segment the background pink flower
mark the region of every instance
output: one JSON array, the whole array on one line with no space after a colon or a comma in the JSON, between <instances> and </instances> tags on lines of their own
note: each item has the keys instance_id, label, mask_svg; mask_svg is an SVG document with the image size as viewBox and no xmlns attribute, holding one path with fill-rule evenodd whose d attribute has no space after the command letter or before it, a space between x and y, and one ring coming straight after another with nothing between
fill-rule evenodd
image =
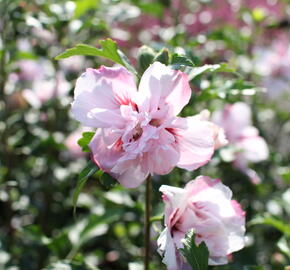
<instances>
[{"instance_id":1,"label":"background pink flower","mask_svg":"<svg viewBox=\"0 0 290 270\"><path fill-rule=\"evenodd\" d=\"M207 163L211 158L215 146L216 132L213 128L213 124L198 117L181 118L176 116L189 101L191 94L187 75L179 71L174 70L156 61L146 70L141 79L138 91L136 86L135 79L132 74L122 67L107 68L103 66L99 70L89 69L77 80L75 91L75 100L72 106L72 112L74 117L86 126L99 128L90 144L93 160L101 169L110 174L126 187L132 188L139 186L150 172L162 175L169 173L175 166L189 170L194 170Z\"/></svg>"},{"instance_id":2,"label":"background pink flower","mask_svg":"<svg viewBox=\"0 0 290 270\"><path fill-rule=\"evenodd\" d=\"M195 243L199 244L204 241L209 251L209 265L215 265L226 264L228 255L243 248L244 246L245 220L245 213L237 202L231 199L233 194L230 189L221 183L219 179L211 179L205 176L200 176L186 184L184 189L165 185L161 186L160 191L163 192L163 200L165 204L165 223L166 227L158 239L158 245L159 253L164 256L163 261L169 270L181 270L184 263L182 258L177 250L183 247L182 240L189 230L194 229L196 234Z\"/></svg>"},{"instance_id":3,"label":"background pink flower","mask_svg":"<svg viewBox=\"0 0 290 270\"><path fill-rule=\"evenodd\" d=\"M229 142L234 149L234 166L242 171L249 176L250 180L254 183L258 183L261 181L258 175L252 169L248 168L248 163L251 162L255 163L263 161L267 159L269 154L268 146L263 138L259 134L258 129L252 126L251 115L251 109L246 103L238 102L234 104L230 104L226 105L224 109L220 111L216 111L213 115L213 121L219 125L224 128L227 138Z\"/></svg>"}]
</instances>

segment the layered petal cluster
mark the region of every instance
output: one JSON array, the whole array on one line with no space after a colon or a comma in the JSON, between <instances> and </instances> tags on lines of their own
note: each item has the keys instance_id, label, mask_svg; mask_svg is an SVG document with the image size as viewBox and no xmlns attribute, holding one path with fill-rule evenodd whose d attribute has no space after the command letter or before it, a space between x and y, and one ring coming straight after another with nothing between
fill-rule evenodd
<instances>
[{"instance_id":1,"label":"layered petal cluster","mask_svg":"<svg viewBox=\"0 0 290 270\"><path fill-rule=\"evenodd\" d=\"M75 99L72 105L72 115L85 126L99 128L90 144L93 160L100 168L114 177L125 187L132 188L139 186L149 173L163 175L168 173L176 166L189 170L194 170L207 163L213 154L217 141L217 126L199 116L183 118L177 116L182 109L189 101L191 94L187 75L179 71L174 70L156 61L146 70L141 79L138 90L133 75L123 67L102 67L98 69L88 69L77 81L75 91Z\"/></svg>"},{"instance_id":2,"label":"layered petal cluster","mask_svg":"<svg viewBox=\"0 0 290 270\"><path fill-rule=\"evenodd\" d=\"M251 109L246 103L238 102L234 104L230 104L226 105L224 109L220 111L216 111L213 115L213 122L221 126L224 130L227 138L230 144L234 147L235 151L235 155L234 166L242 171L248 175L252 182L257 183L261 182L256 172L249 168L248 167L248 163L251 162L256 163L267 159L269 154L268 146L263 138L259 134L258 129L252 126L251 115Z\"/></svg>"},{"instance_id":3,"label":"layered petal cluster","mask_svg":"<svg viewBox=\"0 0 290 270\"><path fill-rule=\"evenodd\" d=\"M184 189L165 185L161 186L160 190L163 194L162 198L165 204L165 223L166 227L158 239L158 251L163 257L163 261L169 270L182 270L184 262L178 250L183 247L182 240L189 230L194 229L196 237L195 240L197 245L204 241L209 251L209 265L217 265L226 264L228 255L243 248L244 246L245 220L245 213L237 202L232 200L232 193L230 189L221 183L219 179L211 179L205 176L200 176L186 184Z\"/></svg>"}]
</instances>

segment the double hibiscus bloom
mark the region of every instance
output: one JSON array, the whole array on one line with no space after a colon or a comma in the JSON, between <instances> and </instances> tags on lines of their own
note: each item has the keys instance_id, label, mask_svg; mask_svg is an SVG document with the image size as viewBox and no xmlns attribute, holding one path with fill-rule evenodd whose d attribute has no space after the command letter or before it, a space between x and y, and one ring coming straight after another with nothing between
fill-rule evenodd
<instances>
[{"instance_id":1,"label":"double hibiscus bloom","mask_svg":"<svg viewBox=\"0 0 290 270\"><path fill-rule=\"evenodd\" d=\"M215 147L225 144L226 141L222 134L222 130L216 125L204 119L203 114L184 118L177 116L190 99L191 93L187 75L179 71L174 70L156 61L144 72L137 90L134 76L122 67L102 67L98 69L88 69L77 81L75 91L75 100L72 105L72 112L75 118L86 126L99 128L89 146L92 152L93 161L104 171L110 174L124 186L128 188L134 188L140 185L149 174L167 175L175 166L189 170L194 170L209 162L214 152Z\"/></svg>"},{"instance_id":2,"label":"double hibiscus bloom","mask_svg":"<svg viewBox=\"0 0 290 270\"><path fill-rule=\"evenodd\" d=\"M72 115L84 125L98 129L89 146L92 153L92 159L101 169L114 177L124 186L128 188L134 188L140 185L149 174L167 175L175 166L188 170L195 170L210 161L215 149L226 144L223 129L208 120L209 114L206 110L197 115L183 118L177 116L190 99L191 91L187 75L179 71L174 70L156 61L146 70L141 79L137 90L134 76L123 67L102 67L98 69L88 69L77 81L75 91L75 99L72 105ZM163 261L170 270L181 270L184 261L177 251L182 247L182 240L189 229L195 229L197 245L203 240L208 247L210 256L209 264L225 264L229 254L242 248L244 244L245 219L244 214L237 202L231 200L232 192L218 180L212 180L205 176L201 176L195 180L191 181L184 189L167 186L160 187L165 205L165 229L158 239L159 252L164 256Z\"/></svg>"}]
</instances>

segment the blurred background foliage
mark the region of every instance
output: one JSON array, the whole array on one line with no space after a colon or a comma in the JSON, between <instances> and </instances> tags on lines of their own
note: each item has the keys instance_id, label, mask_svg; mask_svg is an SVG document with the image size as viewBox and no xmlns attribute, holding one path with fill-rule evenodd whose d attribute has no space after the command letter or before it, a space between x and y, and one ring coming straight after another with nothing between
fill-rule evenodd
<instances>
[{"instance_id":1,"label":"blurred background foliage","mask_svg":"<svg viewBox=\"0 0 290 270\"><path fill-rule=\"evenodd\" d=\"M267 142L270 149L269 160L251 166L263 181L256 185L252 184L246 175L234 168L220 150L216 153L211 163L194 172L186 172L177 168L167 176L154 176L153 186L154 220L152 228L152 256L151 269L166 269L157 253L155 240L161 228L163 206L158 188L164 183L181 187L189 180L200 174L220 178L233 189L234 196L247 212L247 247L233 255L233 262L226 266L210 268L224 270L239 270L252 269L281 270L290 263L290 117L290 46L290 1L276 0L160 0L156 1L80 0L71 1L63 0L0 0L0 6L0 141L0 269L16 270L59 269L141 269L143 236L144 186L134 190L126 190L117 184L107 175L98 172L92 175L79 197L75 218L73 214L73 194L79 174L86 166L89 156L81 151L77 141L87 129L81 128L70 116L70 105L76 78L88 67L97 68L100 64L113 65L110 61L95 57L76 56L58 61L53 60L56 55L81 42L97 47L99 40L109 37L116 41L119 47L141 71L139 47L145 44L157 52L166 47L172 52L187 56L196 66L226 62L238 73L214 72L202 72L191 80L192 99L182 113L185 117L206 109L213 111L223 108L225 104L243 100L251 106L253 113L253 122ZM246 268L246 265L261 265L261 268Z\"/></svg>"}]
</instances>

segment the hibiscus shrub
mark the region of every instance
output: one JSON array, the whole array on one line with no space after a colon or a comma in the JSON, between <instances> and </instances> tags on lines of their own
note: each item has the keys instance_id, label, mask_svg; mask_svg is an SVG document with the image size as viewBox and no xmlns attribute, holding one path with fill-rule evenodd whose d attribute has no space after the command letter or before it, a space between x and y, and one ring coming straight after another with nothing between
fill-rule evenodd
<instances>
[{"instance_id":1,"label":"hibiscus shrub","mask_svg":"<svg viewBox=\"0 0 290 270\"><path fill-rule=\"evenodd\" d=\"M290 264L290 213L289 84L289 3L285 1L246 1L239 3L228 1L100 1L84 0L80 1L54 0L42 1L2 0L0 4L0 140L0 268L12 270L65 269L137 269L250 270L287 270Z\"/></svg>"}]
</instances>

